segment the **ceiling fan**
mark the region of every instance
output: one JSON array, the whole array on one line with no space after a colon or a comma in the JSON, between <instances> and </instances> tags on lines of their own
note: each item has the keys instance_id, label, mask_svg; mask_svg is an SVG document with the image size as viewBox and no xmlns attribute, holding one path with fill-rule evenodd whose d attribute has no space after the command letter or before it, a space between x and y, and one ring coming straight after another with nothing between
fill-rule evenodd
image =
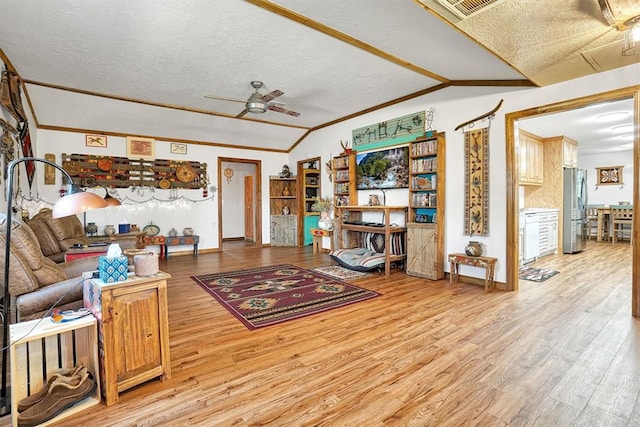
<instances>
[{"instance_id":1,"label":"ceiling fan","mask_svg":"<svg viewBox=\"0 0 640 427\"><path fill-rule=\"evenodd\" d=\"M276 98L284 94L281 90L275 90L267 94L263 95L258 90L263 86L263 82L259 81L251 81L251 85L255 90L246 101L232 99L206 95L205 98L244 103L245 105L245 109L235 117L240 118L249 113L260 114L264 113L268 110L286 114L297 117L300 113L283 108L284 103L273 101Z\"/></svg>"}]
</instances>

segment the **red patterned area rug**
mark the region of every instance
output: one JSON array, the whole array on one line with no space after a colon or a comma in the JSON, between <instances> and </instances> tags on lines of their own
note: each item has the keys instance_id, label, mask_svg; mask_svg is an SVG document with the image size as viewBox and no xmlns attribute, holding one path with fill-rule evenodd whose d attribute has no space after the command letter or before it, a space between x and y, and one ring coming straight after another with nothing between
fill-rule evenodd
<instances>
[{"instance_id":1,"label":"red patterned area rug","mask_svg":"<svg viewBox=\"0 0 640 427\"><path fill-rule=\"evenodd\" d=\"M310 315L376 297L379 293L358 287L321 273L308 270L291 265L277 265L252 269L192 276L193 280L201 286L246 326L251 330Z\"/></svg>"}]
</instances>

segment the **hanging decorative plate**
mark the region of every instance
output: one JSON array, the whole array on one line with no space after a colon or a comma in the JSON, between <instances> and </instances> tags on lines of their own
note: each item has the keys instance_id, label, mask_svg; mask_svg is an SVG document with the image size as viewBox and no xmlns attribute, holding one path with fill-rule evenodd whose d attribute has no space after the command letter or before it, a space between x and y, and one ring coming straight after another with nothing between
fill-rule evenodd
<instances>
[{"instance_id":1,"label":"hanging decorative plate","mask_svg":"<svg viewBox=\"0 0 640 427\"><path fill-rule=\"evenodd\" d=\"M178 166L176 170L176 178L180 181L185 183L188 182L193 181L196 175L194 170L191 166L187 164L183 164L183 165Z\"/></svg>"},{"instance_id":2,"label":"hanging decorative plate","mask_svg":"<svg viewBox=\"0 0 640 427\"><path fill-rule=\"evenodd\" d=\"M159 181L159 188L164 189L168 189L171 187L171 183L168 179L164 178Z\"/></svg>"},{"instance_id":3,"label":"hanging decorative plate","mask_svg":"<svg viewBox=\"0 0 640 427\"><path fill-rule=\"evenodd\" d=\"M110 171L113 165L113 160L111 159L100 159L97 161L97 165L100 170L106 172Z\"/></svg>"},{"instance_id":4,"label":"hanging decorative plate","mask_svg":"<svg viewBox=\"0 0 640 427\"><path fill-rule=\"evenodd\" d=\"M143 232L148 236L154 236L158 235L160 230L158 226L152 223L150 223L143 228Z\"/></svg>"},{"instance_id":5,"label":"hanging decorative plate","mask_svg":"<svg viewBox=\"0 0 640 427\"><path fill-rule=\"evenodd\" d=\"M64 162L63 164L63 168L69 175L74 176L78 175L81 169L77 162L68 161L70 162Z\"/></svg>"}]
</instances>

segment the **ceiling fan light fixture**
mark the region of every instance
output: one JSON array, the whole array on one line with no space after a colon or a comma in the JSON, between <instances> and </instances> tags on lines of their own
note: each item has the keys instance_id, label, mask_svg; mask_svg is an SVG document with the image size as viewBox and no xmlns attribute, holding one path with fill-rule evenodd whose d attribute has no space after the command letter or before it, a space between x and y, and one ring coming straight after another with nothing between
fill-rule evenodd
<instances>
[{"instance_id":1,"label":"ceiling fan light fixture","mask_svg":"<svg viewBox=\"0 0 640 427\"><path fill-rule=\"evenodd\" d=\"M247 110L252 113L261 114L266 112L266 105L262 102L247 102L246 107Z\"/></svg>"},{"instance_id":2,"label":"ceiling fan light fixture","mask_svg":"<svg viewBox=\"0 0 640 427\"><path fill-rule=\"evenodd\" d=\"M624 22L624 26L629 28L625 34L622 41L622 55L627 56L640 55L640 15L638 15Z\"/></svg>"},{"instance_id":3,"label":"ceiling fan light fixture","mask_svg":"<svg viewBox=\"0 0 640 427\"><path fill-rule=\"evenodd\" d=\"M259 92L254 92L249 98L246 104L246 108L249 112L257 114L261 114L266 112L267 108L266 103L262 100L262 96Z\"/></svg>"}]
</instances>

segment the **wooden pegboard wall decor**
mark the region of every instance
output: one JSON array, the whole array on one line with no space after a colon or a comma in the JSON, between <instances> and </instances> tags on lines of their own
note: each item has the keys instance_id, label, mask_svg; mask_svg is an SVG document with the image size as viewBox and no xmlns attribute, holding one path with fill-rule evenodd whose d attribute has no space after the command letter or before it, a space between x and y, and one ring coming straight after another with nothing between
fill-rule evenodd
<instances>
[{"instance_id":1,"label":"wooden pegboard wall decor","mask_svg":"<svg viewBox=\"0 0 640 427\"><path fill-rule=\"evenodd\" d=\"M83 154L70 154L62 153L62 166L72 177L74 184L83 187L103 186L107 187L124 188L136 186L149 186L164 189L174 188L189 189L199 189L206 188L208 184L207 164L193 161L182 161L158 159L153 160L143 159L131 159L124 157L87 155Z\"/></svg>"}]
</instances>

